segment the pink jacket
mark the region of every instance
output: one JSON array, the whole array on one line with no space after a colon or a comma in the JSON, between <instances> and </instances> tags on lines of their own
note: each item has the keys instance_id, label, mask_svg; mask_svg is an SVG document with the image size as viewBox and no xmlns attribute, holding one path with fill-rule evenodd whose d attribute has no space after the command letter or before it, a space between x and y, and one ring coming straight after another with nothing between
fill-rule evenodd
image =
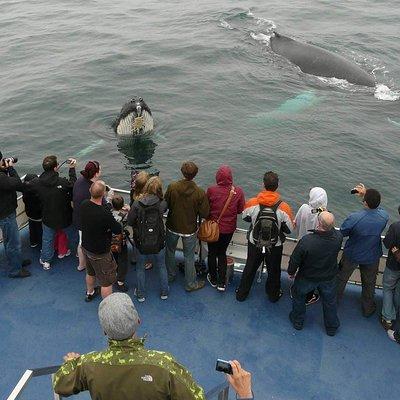
<instances>
[{"instance_id":1,"label":"pink jacket","mask_svg":"<svg viewBox=\"0 0 400 400\"><path fill-rule=\"evenodd\" d=\"M233 183L231 167L223 164L218 170L216 174L216 179L217 185L212 186L207 189L207 195L210 206L210 214L209 218L216 220L219 216L229 195ZM245 201L243 190L239 187L235 186L235 192L231 200L229 205L222 218L219 225L220 233L227 234L232 233L235 231L237 224L237 215L243 212Z\"/></svg>"}]
</instances>

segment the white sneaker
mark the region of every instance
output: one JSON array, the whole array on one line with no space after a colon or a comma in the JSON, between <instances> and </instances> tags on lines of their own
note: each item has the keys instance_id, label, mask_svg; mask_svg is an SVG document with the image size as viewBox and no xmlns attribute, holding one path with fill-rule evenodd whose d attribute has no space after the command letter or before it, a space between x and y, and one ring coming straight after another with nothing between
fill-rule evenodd
<instances>
[{"instance_id":1,"label":"white sneaker","mask_svg":"<svg viewBox=\"0 0 400 400\"><path fill-rule=\"evenodd\" d=\"M67 253L63 254L58 254L58 258L61 259L65 257L68 257L71 253L70 249L69 251L68 249Z\"/></svg>"},{"instance_id":2,"label":"white sneaker","mask_svg":"<svg viewBox=\"0 0 400 400\"><path fill-rule=\"evenodd\" d=\"M168 295L167 294L164 294L160 295L160 298L163 300L167 300L168 299Z\"/></svg>"},{"instance_id":3,"label":"white sneaker","mask_svg":"<svg viewBox=\"0 0 400 400\"><path fill-rule=\"evenodd\" d=\"M50 270L51 268L51 264L49 262L45 262L40 259L39 260L40 264L42 265L44 270Z\"/></svg>"},{"instance_id":4,"label":"white sneaker","mask_svg":"<svg viewBox=\"0 0 400 400\"><path fill-rule=\"evenodd\" d=\"M394 331L392 330L388 330L387 332L388 336L391 340L396 341L395 337L394 336Z\"/></svg>"},{"instance_id":5,"label":"white sneaker","mask_svg":"<svg viewBox=\"0 0 400 400\"><path fill-rule=\"evenodd\" d=\"M134 296L138 297L137 298L138 302L142 302L141 303L145 301L145 297L139 297L137 293L137 288L135 288L134 291Z\"/></svg>"},{"instance_id":6,"label":"white sneaker","mask_svg":"<svg viewBox=\"0 0 400 400\"><path fill-rule=\"evenodd\" d=\"M86 266L82 266L78 265L77 268L78 272L79 270L80 272L85 270L86 268Z\"/></svg>"}]
</instances>

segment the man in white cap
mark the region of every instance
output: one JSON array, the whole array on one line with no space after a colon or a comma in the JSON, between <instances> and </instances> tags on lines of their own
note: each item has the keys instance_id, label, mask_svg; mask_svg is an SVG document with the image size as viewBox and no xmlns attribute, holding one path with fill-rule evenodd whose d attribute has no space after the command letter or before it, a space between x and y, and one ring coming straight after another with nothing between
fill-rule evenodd
<instances>
[{"instance_id":1,"label":"man in white cap","mask_svg":"<svg viewBox=\"0 0 400 400\"><path fill-rule=\"evenodd\" d=\"M63 396L69 396L89 389L92 400L108 399L129 400L135 399L140 400L201 400L205 399L204 391L194 380L189 372L168 353L144 349L144 340L135 335L140 322L139 316L130 297L124 293L113 293L104 299L99 306L99 319L103 330L109 340L109 349L99 352L93 352L83 355L75 353L68 353L64 358L65 362L55 375L53 384L55 392ZM231 365L234 373L228 378L240 399L251 399L251 374L241 368L239 362L235 361Z\"/></svg>"}]
</instances>

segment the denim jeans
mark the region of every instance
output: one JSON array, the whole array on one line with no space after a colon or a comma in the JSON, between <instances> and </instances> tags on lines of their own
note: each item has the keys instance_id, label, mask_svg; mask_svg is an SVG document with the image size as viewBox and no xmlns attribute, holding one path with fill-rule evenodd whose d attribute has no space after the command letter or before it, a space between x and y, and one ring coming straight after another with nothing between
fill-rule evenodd
<instances>
[{"instance_id":1,"label":"denim jeans","mask_svg":"<svg viewBox=\"0 0 400 400\"><path fill-rule=\"evenodd\" d=\"M195 251L195 247L197 242L197 236L198 235L194 234L188 237L182 237L183 247L183 251L185 267L185 288L189 289L196 286L197 283L196 278L196 272L194 262ZM175 257L175 253L178 241L180 236L167 230L166 235L166 254L165 258L166 262L166 265L170 279L174 279L176 275L177 271L176 261Z\"/></svg>"},{"instance_id":2,"label":"denim jeans","mask_svg":"<svg viewBox=\"0 0 400 400\"><path fill-rule=\"evenodd\" d=\"M18 272L21 268L22 259L21 252L21 244L20 240L19 231L16 219L16 213L14 212L2 219L0 219L0 228L2 232L6 258L8 265L6 269L7 274L13 274Z\"/></svg>"},{"instance_id":3,"label":"denim jeans","mask_svg":"<svg viewBox=\"0 0 400 400\"><path fill-rule=\"evenodd\" d=\"M137 261L136 265L137 279L137 297L145 297L145 262L152 261L153 267L157 267L159 275L160 283L161 295L168 295L169 291L167 270L165 263L165 249L162 249L158 254L146 255L141 254L138 250L136 253Z\"/></svg>"},{"instance_id":4,"label":"denim jeans","mask_svg":"<svg viewBox=\"0 0 400 400\"><path fill-rule=\"evenodd\" d=\"M396 271L389 269L391 268L386 267L384 271L383 278L383 296L382 317L387 320L392 320L393 322L396 318L396 311L399 310L400 304L400 271Z\"/></svg>"},{"instance_id":5,"label":"denim jeans","mask_svg":"<svg viewBox=\"0 0 400 400\"><path fill-rule=\"evenodd\" d=\"M42 241L41 260L44 262L50 262L54 255L54 240L56 232L56 230L51 228L44 224L43 223L42 229L43 227Z\"/></svg>"},{"instance_id":6,"label":"denim jeans","mask_svg":"<svg viewBox=\"0 0 400 400\"><path fill-rule=\"evenodd\" d=\"M340 325L340 324L337 314L337 282L336 277L330 281L322 281L316 282L301 278L296 278L292 290L292 312L291 314L294 322L300 325L303 325L306 311L306 301L307 293L318 288L322 301L325 327L327 331L335 332Z\"/></svg>"}]
</instances>

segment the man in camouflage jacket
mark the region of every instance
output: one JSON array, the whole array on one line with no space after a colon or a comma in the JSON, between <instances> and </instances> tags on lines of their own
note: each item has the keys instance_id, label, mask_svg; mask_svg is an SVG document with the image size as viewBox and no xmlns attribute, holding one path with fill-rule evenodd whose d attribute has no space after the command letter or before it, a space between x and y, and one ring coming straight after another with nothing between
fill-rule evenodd
<instances>
[{"instance_id":1,"label":"man in camouflage jacket","mask_svg":"<svg viewBox=\"0 0 400 400\"><path fill-rule=\"evenodd\" d=\"M191 400L204 400L205 396L202 388L196 384L190 373L168 353L152 350L145 350L144 345L144 339L136 338L135 333L140 322L138 314L129 296L124 293L113 293L104 299L99 306L99 317L102 328L109 339L109 348L105 351L89 353L81 356L75 353L69 353L64 358L65 362L55 375L53 384L55 392L65 397L88 389L93 400L111 399L126 400L136 399L147 400L176 400L180 399Z\"/></svg>"}]
</instances>

